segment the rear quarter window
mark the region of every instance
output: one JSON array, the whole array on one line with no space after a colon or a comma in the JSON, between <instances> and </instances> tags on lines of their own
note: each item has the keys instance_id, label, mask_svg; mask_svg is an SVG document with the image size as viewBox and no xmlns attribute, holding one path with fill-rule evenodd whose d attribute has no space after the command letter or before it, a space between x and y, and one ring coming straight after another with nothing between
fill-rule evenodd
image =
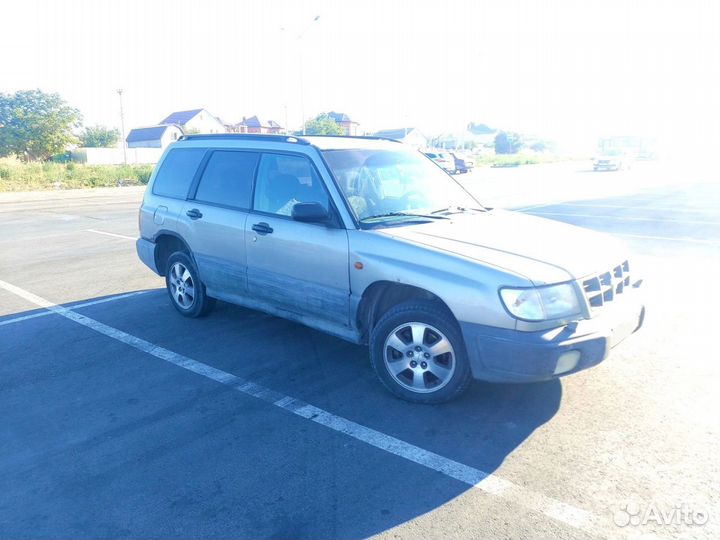
<instances>
[{"instance_id":1,"label":"rear quarter window","mask_svg":"<svg viewBox=\"0 0 720 540\"><path fill-rule=\"evenodd\" d=\"M202 148L177 148L169 151L162 163L156 175L153 185L152 192L156 195L179 199L186 199L191 184L201 161L206 153L206 149Z\"/></svg>"}]
</instances>

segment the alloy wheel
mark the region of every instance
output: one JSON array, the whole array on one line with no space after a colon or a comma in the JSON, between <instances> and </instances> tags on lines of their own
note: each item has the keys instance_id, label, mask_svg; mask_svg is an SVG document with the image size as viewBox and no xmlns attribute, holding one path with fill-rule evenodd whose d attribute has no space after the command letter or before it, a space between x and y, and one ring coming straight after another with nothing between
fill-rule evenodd
<instances>
[{"instance_id":1,"label":"alloy wheel","mask_svg":"<svg viewBox=\"0 0 720 540\"><path fill-rule=\"evenodd\" d=\"M180 262L175 262L171 268L168 282L170 286L172 298L180 308L187 310L191 308L195 301L195 284L191 274L184 264Z\"/></svg>"},{"instance_id":2,"label":"alloy wheel","mask_svg":"<svg viewBox=\"0 0 720 540\"><path fill-rule=\"evenodd\" d=\"M386 368L395 381L408 390L419 393L428 393L436 391L443 387L452 379L456 366L454 350L451 343L445 335L433 326L419 322L408 322L397 327L389 333L384 345L383 356Z\"/></svg>"}]
</instances>

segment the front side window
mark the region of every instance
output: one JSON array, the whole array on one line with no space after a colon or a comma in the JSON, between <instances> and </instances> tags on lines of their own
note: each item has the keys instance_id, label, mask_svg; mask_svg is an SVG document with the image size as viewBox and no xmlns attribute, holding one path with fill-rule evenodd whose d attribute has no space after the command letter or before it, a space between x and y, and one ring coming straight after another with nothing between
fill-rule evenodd
<instances>
[{"instance_id":1,"label":"front side window","mask_svg":"<svg viewBox=\"0 0 720 540\"><path fill-rule=\"evenodd\" d=\"M207 163L195 195L197 201L243 209L249 209L254 175L259 157L259 153L235 151L214 151Z\"/></svg>"},{"instance_id":2,"label":"front side window","mask_svg":"<svg viewBox=\"0 0 720 540\"><path fill-rule=\"evenodd\" d=\"M154 194L162 196L186 200L189 188L196 173L197 169L205 154L206 150L202 148L177 148L169 151L162 163L154 181L152 190Z\"/></svg>"},{"instance_id":3,"label":"front side window","mask_svg":"<svg viewBox=\"0 0 720 540\"><path fill-rule=\"evenodd\" d=\"M274 154L263 154L260 163L257 176L253 206L255 210L285 216L291 216L293 206L300 202L319 202L325 209L329 209L329 201L327 193L317 172L308 158L301 156Z\"/></svg>"},{"instance_id":4,"label":"front side window","mask_svg":"<svg viewBox=\"0 0 720 540\"><path fill-rule=\"evenodd\" d=\"M450 207L458 207L470 209L483 209L481 205L453 179L420 153L409 149L388 150L382 149L323 150L323 155L337 180L340 188L361 224L366 224L401 220L412 214L431 214Z\"/></svg>"}]
</instances>

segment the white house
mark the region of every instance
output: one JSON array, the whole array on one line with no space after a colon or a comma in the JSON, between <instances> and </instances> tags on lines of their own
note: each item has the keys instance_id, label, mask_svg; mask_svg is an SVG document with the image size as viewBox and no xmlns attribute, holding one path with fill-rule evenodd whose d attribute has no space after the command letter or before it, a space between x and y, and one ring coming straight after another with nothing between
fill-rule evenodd
<instances>
[{"instance_id":1,"label":"white house","mask_svg":"<svg viewBox=\"0 0 720 540\"><path fill-rule=\"evenodd\" d=\"M233 126L233 131L239 133L256 133L279 134L287 132L282 126L273 120L255 116L247 118L244 116L242 121Z\"/></svg>"},{"instance_id":2,"label":"white house","mask_svg":"<svg viewBox=\"0 0 720 540\"><path fill-rule=\"evenodd\" d=\"M162 124L176 124L182 127L187 134L193 132L210 134L215 133L223 133L227 131L222 121L204 109L195 109L193 110L173 112L159 123Z\"/></svg>"},{"instance_id":3,"label":"white house","mask_svg":"<svg viewBox=\"0 0 720 540\"><path fill-rule=\"evenodd\" d=\"M177 140L183 135L183 130L177 125L172 124L168 125L159 125L132 129L127 136L126 140L128 148L165 148L171 143Z\"/></svg>"},{"instance_id":4,"label":"white house","mask_svg":"<svg viewBox=\"0 0 720 540\"><path fill-rule=\"evenodd\" d=\"M375 136L397 140L415 148L423 148L427 146L428 140L418 129L410 127L409 128L389 129L379 131L373 134Z\"/></svg>"}]
</instances>

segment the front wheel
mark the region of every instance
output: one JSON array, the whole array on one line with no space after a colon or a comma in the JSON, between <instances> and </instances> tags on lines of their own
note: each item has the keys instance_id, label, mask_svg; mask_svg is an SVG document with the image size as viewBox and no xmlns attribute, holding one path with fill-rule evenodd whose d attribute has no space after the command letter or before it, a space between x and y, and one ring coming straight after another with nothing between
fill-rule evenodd
<instances>
[{"instance_id":1,"label":"front wheel","mask_svg":"<svg viewBox=\"0 0 720 540\"><path fill-rule=\"evenodd\" d=\"M184 316L194 318L203 316L210 312L215 304L215 299L207 296L204 284L200 280L196 269L191 258L185 252L175 252L168 259L166 276L165 276L168 293L176 310Z\"/></svg>"},{"instance_id":2,"label":"front wheel","mask_svg":"<svg viewBox=\"0 0 720 540\"><path fill-rule=\"evenodd\" d=\"M429 404L449 401L460 395L467 387L471 379L471 375L465 347L460 330L451 315L433 303L422 301L413 301L398 305L387 312L373 329L370 341L371 362L377 375L389 390L397 396L408 401Z\"/></svg>"}]
</instances>

